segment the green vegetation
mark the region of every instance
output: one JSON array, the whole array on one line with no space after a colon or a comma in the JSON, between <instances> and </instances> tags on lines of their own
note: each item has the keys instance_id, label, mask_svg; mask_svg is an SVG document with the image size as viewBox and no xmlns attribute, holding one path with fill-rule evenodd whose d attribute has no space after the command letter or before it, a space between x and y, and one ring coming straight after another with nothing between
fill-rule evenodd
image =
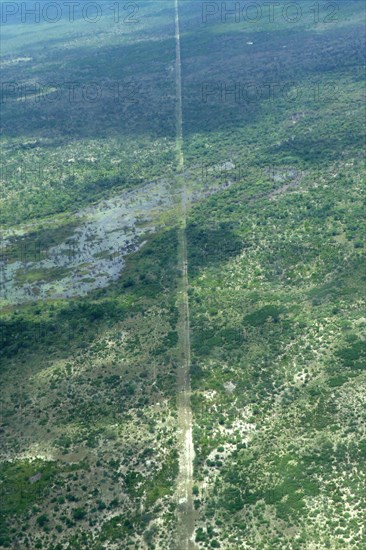
<instances>
[{"instance_id":1,"label":"green vegetation","mask_svg":"<svg viewBox=\"0 0 366 550\"><path fill-rule=\"evenodd\" d=\"M364 6L355 0L341 2L336 20L321 6L318 23L306 2L300 2L304 16L296 23L287 23L276 8L273 22L221 21L220 14L202 22L202 2L180 0L185 183L188 191L187 228L194 460L193 502L196 516L195 541L198 549L357 549L365 547L365 386L364 243L364 100L362 47ZM174 5L150 0L139 3L138 24L115 23L111 12L93 26L78 16L73 24L63 19L57 25L24 23L16 15L4 28L2 81L19 83L3 89L0 218L2 229L0 283L2 309L0 324L1 361L0 548L101 550L111 547L152 550L177 548L177 480L179 465L177 418L177 373L181 362L179 312L181 270L178 263L180 180L177 176ZM36 82L49 86L57 73L59 83L78 81L75 100L70 101L67 90L40 92L36 100L20 86ZM101 214L107 234L116 233L123 252L105 244L103 234L80 231ZM20 288L31 288L31 300L7 301L3 294L9 272ZM156 204L149 209L137 192L155 181ZM93 286L114 259L124 266L103 284ZM81 90L94 82L101 88L102 99L87 102ZM50 265L48 253L56 246L66 258L61 267ZM83 279L85 292L68 293L79 277ZM83 256L88 241L96 242L93 259ZM55 293L41 293L41 281L54 285ZM262 93L252 98L249 83L259 87ZM275 85L273 98L264 93L269 82ZM160 181L170 199L156 191ZM117 231L113 218L124 218ZM128 196L126 212L119 205Z\"/></svg>"}]
</instances>

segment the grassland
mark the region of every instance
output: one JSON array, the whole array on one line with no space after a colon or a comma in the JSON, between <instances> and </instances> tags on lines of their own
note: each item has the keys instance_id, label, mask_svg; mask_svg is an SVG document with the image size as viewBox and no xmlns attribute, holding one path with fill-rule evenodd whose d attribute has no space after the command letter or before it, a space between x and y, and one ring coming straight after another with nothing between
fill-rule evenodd
<instances>
[{"instance_id":1,"label":"grassland","mask_svg":"<svg viewBox=\"0 0 366 550\"><path fill-rule=\"evenodd\" d=\"M177 482L179 478L179 422L177 404L182 337L181 298L181 187L186 186L187 297L189 301L191 399L195 456L192 495L196 516L194 543L197 548L288 550L365 548L365 438L364 189L364 98L363 71L364 5L356 1L340 2L336 20L321 6L318 21L302 1L303 17L290 25L276 10L273 22L221 21L219 13L203 22L201 2L180 1L184 172L177 161L174 3L139 2L138 24L115 23L111 13L92 26L79 16L73 24L65 19L54 25L23 23L17 17L4 27L3 82L18 84L5 87L2 106L1 279L17 265L16 285L65 284L80 276L90 288L84 295L33 294L31 300L2 301L0 328L1 356L0 548L182 550L177 541ZM58 268L45 269L50 252L80 238L93 213L97 230L87 243L101 271L94 274L75 249ZM97 225L111 220L136 192L136 209L111 228L124 244L122 269L101 288L93 286L107 264L123 254ZM152 208L138 197L150 185L171 193L157 198ZM85 90L94 82L103 96L94 102L85 99ZM75 97L70 101L66 82L76 81ZM141 230L141 239L131 240L132 229Z\"/></svg>"}]
</instances>

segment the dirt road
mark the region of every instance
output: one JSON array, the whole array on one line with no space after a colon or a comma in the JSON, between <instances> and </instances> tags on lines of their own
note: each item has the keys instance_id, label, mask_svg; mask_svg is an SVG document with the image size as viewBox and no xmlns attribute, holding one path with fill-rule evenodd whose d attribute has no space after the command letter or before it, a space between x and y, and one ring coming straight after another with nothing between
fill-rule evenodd
<instances>
[{"instance_id":1,"label":"dirt road","mask_svg":"<svg viewBox=\"0 0 366 550\"><path fill-rule=\"evenodd\" d=\"M178 170L178 182L180 194L180 218L178 262L182 275L179 287L178 305L179 309L179 329L180 361L178 369L178 396L177 400L178 412L179 471L177 489L177 501L178 519L176 550L189 550L195 548L193 540L194 534L194 524L195 514L192 495L194 450L192 432L192 420L190 378L191 350L190 341L190 323L189 316L187 242L186 227L187 205L187 188L184 173L184 164L182 118L182 92L179 5L178 0L175 0L175 26L176 48L176 146Z\"/></svg>"}]
</instances>

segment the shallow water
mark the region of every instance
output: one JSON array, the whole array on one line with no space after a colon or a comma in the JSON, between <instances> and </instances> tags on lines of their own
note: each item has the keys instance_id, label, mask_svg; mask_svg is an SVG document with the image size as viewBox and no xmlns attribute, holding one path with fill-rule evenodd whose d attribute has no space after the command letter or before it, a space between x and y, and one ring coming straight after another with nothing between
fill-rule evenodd
<instances>
[{"instance_id":1,"label":"shallow water","mask_svg":"<svg viewBox=\"0 0 366 550\"><path fill-rule=\"evenodd\" d=\"M151 182L138 189L127 191L116 197L102 201L96 205L88 207L73 215L80 220L80 224L66 241L47 250L44 258L37 261L17 261L10 263L3 259L0 263L0 305L15 304L49 298L61 298L85 295L92 290L104 287L118 278L123 268L125 256L142 245L144 235L155 230L154 221L158 214L172 206L174 198L166 181ZM34 279L30 282L21 282L25 275ZM6 246L10 245L10 240L4 240L5 254L6 259ZM44 272L37 275L38 270Z\"/></svg>"}]
</instances>

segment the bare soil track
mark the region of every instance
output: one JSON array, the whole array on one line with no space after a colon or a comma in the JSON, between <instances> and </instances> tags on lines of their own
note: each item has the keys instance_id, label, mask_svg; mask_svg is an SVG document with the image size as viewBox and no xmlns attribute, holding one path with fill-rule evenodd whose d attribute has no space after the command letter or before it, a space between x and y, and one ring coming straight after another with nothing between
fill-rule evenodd
<instances>
[{"instance_id":1,"label":"bare soil track","mask_svg":"<svg viewBox=\"0 0 366 550\"><path fill-rule=\"evenodd\" d=\"M182 89L179 8L178 0L175 0L175 27L176 49L176 144L178 171L178 180L180 195L180 217L178 262L182 275L179 287L178 305L179 309L179 331L180 359L177 378L178 394L177 402L178 412L179 470L177 488L177 498L178 522L176 546L177 550L187 550L194 549L195 545L193 541L194 533L195 513L192 496L194 451L192 433L192 420L190 378L191 352L188 290L189 286L188 278L186 222L187 204L187 188L184 173L183 137L182 124Z\"/></svg>"}]
</instances>

